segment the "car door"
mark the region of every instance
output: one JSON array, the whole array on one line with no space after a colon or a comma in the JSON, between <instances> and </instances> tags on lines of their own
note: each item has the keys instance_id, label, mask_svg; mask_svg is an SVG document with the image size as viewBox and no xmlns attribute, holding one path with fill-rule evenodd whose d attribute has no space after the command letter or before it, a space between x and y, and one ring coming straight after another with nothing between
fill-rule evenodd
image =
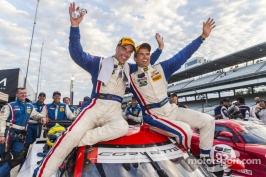
<instances>
[{"instance_id":1,"label":"car door","mask_svg":"<svg viewBox=\"0 0 266 177\"><path fill-rule=\"evenodd\" d=\"M236 131L230 127L226 125L219 125L219 124L215 126L215 134L214 145L220 144L224 144L229 146L232 147L236 155L240 160L244 160L254 158L247 153L245 151L245 145L242 139L239 138ZM232 174L238 175L242 175L244 174L248 176L255 176L259 173L257 169L254 169L254 166L249 164L245 164L245 169L237 172L235 172ZM230 138L220 137L219 134L221 132L228 132L232 133L233 137L234 142L235 140L236 145L234 145L234 144Z\"/></svg>"}]
</instances>

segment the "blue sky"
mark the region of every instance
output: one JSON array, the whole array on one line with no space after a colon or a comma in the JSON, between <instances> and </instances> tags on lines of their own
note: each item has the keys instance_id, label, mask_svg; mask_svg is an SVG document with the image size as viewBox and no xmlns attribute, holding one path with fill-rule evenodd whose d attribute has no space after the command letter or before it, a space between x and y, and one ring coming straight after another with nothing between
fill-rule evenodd
<instances>
[{"instance_id":1,"label":"blue sky","mask_svg":"<svg viewBox=\"0 0 266 177\"><path fill-rule=\"evenodd\" d=\"M196 1L188 0L137 0L133 1L125 0L108 1L100 0L79 0L75 3L88 11L80 27L82 37L81 40L84 50L90 54L107 57L113 55L118 41L124 36L132 37L137 45L143 42L149 42L154 50L157 46L154 36L156 32L160 33L164 38L165 44L165 48L160 58L161 61L167 59L184 47L201 34L202 22L209 17L214 18L216 22L216 26L211 35L191 58L199 56L209 60L213 60L237 51L266 41L265 28L266 30L266 1L262 0L251 1L249 0L203 0ZM68 50L69 20L68 8L71 1L65 0L40 0L38 10L29 68L28 79L32 86L36 92L39 61L42 42L44 41L42 60L41 85L41 91L47 92L47 98L46 103L51 102L52 93L57 90L62 91L62 97L69 96L69 91L70 79L73 74L75 78L74 87L74 105L85 96L91 94L92 85L90 75L74 63L70 57ZM37 0L30 0L26 1L18 0L1 0L0 3L1 8L0 19L1 26L0 31L0 54L1 62L0 69L20 68L25 75L27 65L30 43ZM132 58L128 62L133 62Z\"/></svg>"}]
</instances>

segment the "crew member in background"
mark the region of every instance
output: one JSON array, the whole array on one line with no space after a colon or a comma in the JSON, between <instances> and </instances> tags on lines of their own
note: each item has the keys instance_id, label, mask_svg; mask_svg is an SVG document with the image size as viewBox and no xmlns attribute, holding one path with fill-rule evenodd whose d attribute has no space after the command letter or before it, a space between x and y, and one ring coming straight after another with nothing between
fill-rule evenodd
<instances>
[{"instance_id":1,"label":"crew member in background","mask_svg":"<svg viewBox=\"0 0 266 177\"><path fill-rule=\"evenodd\" d=\"M257 114L259 110L260 112L261 108L260 105L261 99L259 97L255 97L254 99L255 103L255 105L251 107L251 113L255 113L252 117L254 116L255 117L259 118Z\"/></svg>"},{"instance_id":2,"label":"crew member in background","mask_svg":"<svg viewBox=\"0 0 266 177\"><path fill-rule=\"evenodd\" d=\"M73 114L75 113L75 109L71 106L70 105L70 98L66 97L63 98L63 103L67 104L69 107L69 108Z\"/></svg>"},{"instance_id":3,"label":"crew member in background","mask_svg":"<svg viewBox=\"0 0 266 177\"><path fill-rule=\"evenodd\" d=\"M221 109L223 105L223 100L221 100L220 99L219 106L215 107L214 112L215 120L222 119Z\"/></svg>"},{"instance_id":4,"label":"crew member in background","mask_svg":"<svg viewBox=\"0 0 266 177\"><path fill-rule=\"evenodd\" d=\"M188 108L188 106L186 105L179 104L178 99L178 97L176 93L170 93L170 97L169 95L170 99L171 100L169 100L171 104L175 104L179 107L184 108Z\"/></svg>"},{"instance_id":5,"label":"crew member in background","mask_svg":"<svg viewBox=\"0 0 266 177\"><path fill-rule=\"evenodd\" d=\"M258 109L256 113L258 117L262 122L266 124L266 101L262 100L260 100L260 109Z\"/></svg>"},{"instance_id":6,"label":"crew member in background","mask_svg":"<svg viewBox=\"0 0 266 177\"><path fill-rule=\"evenodd\" d=\"M27 136L26 141L27 144L31 144L36 141L36 138L40 138L41 133L42 129L42 125L38 124L39 123L31 118L30 118L28 122L29 124L27 132ZM46 94L44 92L40 92L42 93L39 93L37 102L33 103L33 105L36 111L46 116L47 116L47 114L45 104L44 102L46 98Z\"/></svg>"},{"instance_id":7,"label":"crew member in background","mask_svg":"<svg viewBox=\"0 0 266 177\"><path fill-rule=\"evenodd\" d=\"M55 91L53 94L53 97L52 97L54 101L51 103L46 105L47 113L49 119L54 120L74 120L75 116L74 115L69 108L69 106L67 104L63 103L60 102L61 97L61 93L59 91Z\"/></svg>"},{"instance_id":8,"label":"crew member in background","mask_svg":"<svg viewBox=\"0 0 266 177\"><path fill-rule=\"evenodd\" d=\"M222 102L223 106L221 107L221 111L222 119L224 119L229 120L230 118L228 113L228 109L230 105L230 100L227 98L226 98L222 100L223 104Z\"/></svg>"},{"instance_id":9,"label":"crew member in background","mask_svg":"<svg viewBox=\"0 0 266 177\"><path fill-rule=\"evenodd\" d=\"M135 97L133 96L131 101L131 105L128 106L125 110L126 119L129 125L132 125L141 124L142 120L142 115L141 108L138 103Z\"/></svg>"},{"instance_id":10,"label":"crew member in background","mask_svg":"<svg viewBox=\"0 0 266 177\"><path fill-rule=\"evenodd\" d=\"M75 116L79 116L77 115L81 112L82 106L82 104L88 101L90 98L89 96L85 96L83 99L83 101L79 102L79 106L76 110L75 112Z\"/></svg>"},{"instance_id":11,"label":"crew member in background","mask_svg":"<svg viewBox=\"0 0 266 177\"><path fill-rule=\"evenodd\" d=\"M236 100L240 111L242 115L243 120L244 119L248 119L250 117L256 118L254 117L256 117L255 113L250 107L245 104L245 98L241 97L238 97ZM246 115L247 111L249 114Z\"/></svg>"},{"instance_id":12,"label":"crew member in background","mask_svg":"<svg viewBox=\"0 0 266 177\"><path fill-rule=\"evenodd\" d=\"M27 92L25 88L17 88L16 94L17 100L13 102L9 103L2 108L0 115L0 158L1 156L0 163L0 177L10 177L10 173L11 169L24 161L28 148L25 144L27 129L26 129L28 121L30 117L36 120L40 120L44 125L47 121L46 116L37 112L34 108L34 106L30 103L25 102L27 96Z\"/></svg>"}]
</instances>

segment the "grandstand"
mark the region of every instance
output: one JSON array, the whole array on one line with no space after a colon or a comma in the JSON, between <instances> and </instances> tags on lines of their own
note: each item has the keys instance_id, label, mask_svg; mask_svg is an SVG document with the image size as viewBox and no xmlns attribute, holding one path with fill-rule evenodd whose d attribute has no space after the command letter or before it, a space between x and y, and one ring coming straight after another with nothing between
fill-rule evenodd
<instances>
[{"instance_id":1,"label":"grandstand","mask_svg":"<svg viewBox=\"0 0 266 177\"><path fill-rule=\"evenodd\" d=\"M232 90L231 96L227 95L232 101L239 95L236 95L236 89L240 89L251 88L251 95L243 95L246 99L246 104L250 106L254 105L254 97L257 96L265 97L260 93L256 93L255 88L262 85L266 85L266 61L262 58L266 56L266 42L259 44L251 47L226 56L187 69L176 73L170 77L169 84L168 93L173 92L177 93L182 104L186 104L190 108L201 111L204 105L204 112L210 113L218 103L221 98L221 93ZM208 98L208 94L218 93L215 98ZM203 103L199 96L203 94L206 99ZM130 100L130 97L126 96L123 101L126 102ZM188 100L189 97L195 97L191 101Z\"/></svg>"}]
</instances>

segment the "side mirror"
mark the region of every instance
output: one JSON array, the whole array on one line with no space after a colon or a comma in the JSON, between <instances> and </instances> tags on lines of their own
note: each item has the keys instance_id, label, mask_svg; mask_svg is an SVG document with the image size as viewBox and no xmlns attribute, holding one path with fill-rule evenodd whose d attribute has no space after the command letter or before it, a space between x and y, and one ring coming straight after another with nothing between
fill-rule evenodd
<instances>
[{"instance_id":1,"label":"side mirror","mask_svg":"<svg viewBox=\"0 0 266 177\"><path fill-rule=\"evenodd\" d=\"M227 138L233 138L233 137L232 133L228 132L220 132L219 136Z\"/></svg>"},{"instance_id":2,"label":"side mirror","mask_svg":"<svg viewBox=\"0 0 266 177\"><path fill-rule=\"evenodd\" d=\"M220 132L218 136L226 138L228 138L233 142L234 146L237 146L236 143L233 138L233 134L231 132L227 132L223 131L221 132Z\"/></svg>"}]
</instances>

